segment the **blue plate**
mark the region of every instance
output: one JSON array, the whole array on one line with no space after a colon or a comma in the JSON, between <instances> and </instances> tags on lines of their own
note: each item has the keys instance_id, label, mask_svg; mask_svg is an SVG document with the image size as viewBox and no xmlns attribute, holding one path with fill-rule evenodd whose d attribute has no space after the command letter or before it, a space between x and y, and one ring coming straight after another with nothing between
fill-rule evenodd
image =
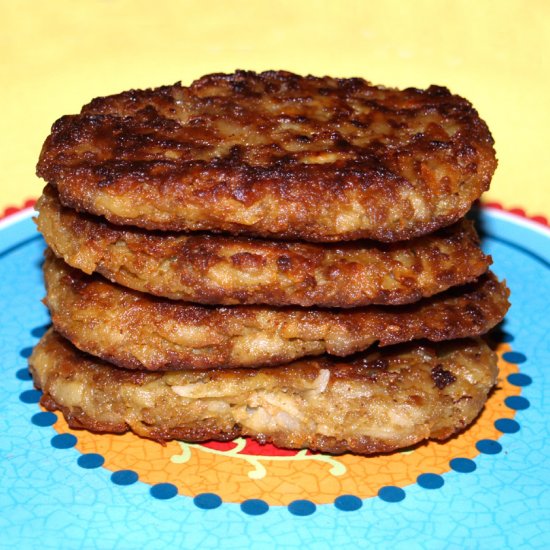
<instances>
[{"instance_id":1,"label":"blue plate","mask_svg":"<svg viewBox=\"0 0 550 550\"><path fill-rule=\"evenodd\" d=\"M510 285L513 305L503 326L502 339L508 346L503 359L518 366L505 382L516 391L498 403L504 415L493 423L498 435L477 440L471 457L453 457L445 472L433 473L428 466L412 481L398 485L383 484L370 495L340 493L329 503L295 493L286 505L276 505L267 497L256 498L250 494L228 499L220 488L187 495L177 488L201 478L181 457L181 479L145 479L138 468L118 469L109 466L110 456L81 447L79 433L63 428L61 416L39 409L39 392L34 389L25 364L32 348L49 325L48 311L40 304L44 292L40 268L44 244L26 211L0 222L1 324L0 348L2 360L0 466L0 548L19 548L286 548L378 547L383 548L550 548L548 472L546 462L550 453L548 411L550 348L548 316L550 312L550 231L540 225L500 211L489 209L481 211L484 249L494 257L494 271ZM326 457L327 467L339 468Z\"/></svg>"}]
</instances>

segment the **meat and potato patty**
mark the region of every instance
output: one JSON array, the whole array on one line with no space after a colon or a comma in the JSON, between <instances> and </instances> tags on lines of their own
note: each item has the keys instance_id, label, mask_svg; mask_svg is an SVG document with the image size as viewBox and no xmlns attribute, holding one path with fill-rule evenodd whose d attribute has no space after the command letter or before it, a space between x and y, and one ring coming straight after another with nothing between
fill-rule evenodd
<instances>
[{"instance_id":1,"label":"meat and potato patty","mask_svg":"<svg viewBox=\"0 0 550 550\"><path fill-rule=\"evenodd\" d=\"M164 230L205 230L264 237L324 242L369 238L389 242L413 238L451 224L461 218L489 184L496 166L492 135L469 102L441 87L398 90L374 86L359 78L344 79L305 77L281 71L260 73L239 71L234 74L206 75L187 88L177 84L150 90L135 90L93 100L77 115L64 116L55 123L43 147L36 173L58 188L63 205L100 215L115 223Z\"/></svg>"},{"instance_id":2,"label":"meat and potato patty","mask_svg":"<svg viewBox=\"0 0 550 550\"><path fill-rule=\"evenodd\" d=\"M368 241L324 245L204 235L168 234L117 226L61 206L53 189L47 186L37 205L39 213L37 224L49 246L69 264L89 274L96 271L112 281L136 290L170 298L206 304L256 304L337 307L353 307L371 304L399 304L410 303L476 279L486 271L492 260L480 250L478 237L471 223L464 220L451 227L406 243L384 244Z\"/></svg>"},{"instance_id":3,"label":"meat and potato patty","mask_svg":"<svg viewBox=\"0 0 550 550\"><path fill-rule=\"evenodd\" d=\"M390 451L411 445L428 438L446 439L472 422L481 409L497 377L496 355L481 341L456 341L435 346L418 344L378 351L344 360L335 360L324 357L302 361L285 366L256 369L226 369L196 372L149 373L120 369L79 351L53 331L48 331L32 353L30 365L35 385L44 391L41 402L49 410L61 410L71 427L100 432L122 433L131 430L139 435L161 441L175 439L192 441L229 440L239 436L250 436L261 442L271 442L280 447L310 449L333 453L352 452L365 454Z\"/></svg>"},{"instance_id":4,"label":"meat and potato patty","mask_svg":"<svg viewBox=\"0 0 550 550\"><path fill-rule=\"evenodd\" d=\"M376 342L386 345L422 338L437 341L480 335L488 331L502 319L508 307L508 289L491 274L484 276L478 283L431 298L409 306L393 307L372 307L350 310L340 310L288 308L279 309L266 306L207 307L157 298L118 286L98 276L88 276L68 266L48 252L44 266L48 305L55 329L82 350L126 368L153 370L166 370L244 367L256 367L286 363L308 355L330 354L345 356L367 348Z\"/></svg>"}]
</instances>

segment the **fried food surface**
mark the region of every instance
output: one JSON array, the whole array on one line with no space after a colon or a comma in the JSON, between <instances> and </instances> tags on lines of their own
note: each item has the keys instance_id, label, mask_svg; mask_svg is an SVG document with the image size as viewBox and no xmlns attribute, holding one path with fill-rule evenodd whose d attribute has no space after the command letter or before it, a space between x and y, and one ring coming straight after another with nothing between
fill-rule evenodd
<instances>
[{"instance_id":1,"label":"fried food surface","mask_svg":"<svg viewBox=\"0 0 550 550\"><path fill-rule=\"evenodd\" d=\"M112 281L133 289L159 296L205 304L256 304L337 307L354 307L371 304L405 304L475 280L486 271L492 260L480 250L478 236L470 222L462 221L451 227L407 243L383 244L370 241L324 245L204 235L159 234L154 232L116 226L61 206L52 187L47 187L37 206L39 213L37 224L49 246L69 264L89 274L95 271Z\"/></svg>"},{"instance_id":2,"label":"fried food surface","mask_svg":"<svg viewBox=\"0 0 550 550\"><path fill-rule=\"evenodd\" d=\"M376 342L386 345L418 339L437 341L476 336L485 333L502 319L508 307L506 286L489 273L475 284L407 306L388 308L374 306L351 310L285 308L281 309L265 306L206 307L156 298L120 287L98 276L88 276L68 266L48 252L44 266L48 305L55 329L80 349L125 368L152 370L203 369L212 368L256 367L286 363L308 355L330 354L345 356L367 348Z\"/></svg>"},{"instance_id":3,"label":"fried food surface","mask_svg":"<svg viewBox=\"0 0 550 550\"><path fill-rule=\"evenodd\" d=\"M149 229L222 231L237 234L325 242L368 238L389 242L417 237L457 221L489 186L496 164L491 133L469 102L441 87L399 90L373 86L360 78L344 79L303 77L286 72L240 72L205 76L186 88L179 84L148 90L134 90L94 100L77 115L64 116L55 123L43 147L36 173L58 188L63 205L104 216L116 224L129 224Z\"/></svg>"},{"instance_id":4,"label":"fried food surface","mask_svg":"<svg viewBox=\"0 0 550 550\"><path fill-rule=\"evenodd\" d=\"M78 351L53 331L49 331L34 350L29 362L35 385L43 390L42 404L51 410L61 410L71 427L101 432L121 433L131 430L139 435L160 441L174 439L193 441L228 440L243 435L288 448L306 448L332 453L353 452L366 454L389 451L408 446L428 438L445 439L471 423L479 412L496 380L497 370L495 354L481 341L456 341L435 347L417 344L342 360L332 360L324 357L266 369L236 369L193 372L148 373L119 369Z\"/></svg>"}]
</instances>

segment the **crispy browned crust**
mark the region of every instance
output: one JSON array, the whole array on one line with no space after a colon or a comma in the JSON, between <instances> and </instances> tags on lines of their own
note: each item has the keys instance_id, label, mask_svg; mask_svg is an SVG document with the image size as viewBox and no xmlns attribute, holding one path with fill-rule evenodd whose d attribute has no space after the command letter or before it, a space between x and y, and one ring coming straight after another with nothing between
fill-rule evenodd
<instances>
[{"instance_id":1,"label":"crispy browned crust","mask_svg":"<svg viewBox=\"0 0 550 550\"><path fill-rule=\"evenodd\" d=\"M80 349L125 368L153 370L163 370L256 367L286 363L308 355L330 354L345 356L367 348L377 341L385 345L425 338L437 341L482 335L503 319L508 307L508 289L491 274L484 276L478 283L407 306L388 308L372 306L368 308L349 310L313 310L259 306L207 307L157 298L115 285L98 276L88 276L68 266L48 252L44 266L48 305L55 329Z\"/></svg>"},{"instance_id":2,"label":"crispy browned crust","mask_svg":"<svg viewBox=\"0 0 550 550\"><path fill-rule=\"evenodd\" d=\"M392 348L347 360L332 360L325 357L299 362L286 366L261 369L234 369L194 372L148 373L119 369L78 351L51 330L43 337L29 360L35 385L43 390L42 404L51 410L61 409L71 427L88 429L93 431L122 433L131 430L139 435L161 441L173 439L200 441L211 439L225 440L244 435L282 447L311 449L334 453L351 452L366 454L389 451L408 446L428 438L444 439L461 430L477 416L496 380L497 370L495 354L481 341L456 341L435 347L417 344L398 349Z\"/></svg>"},{"instance_id":3,"label":"crispy browned crust","mask_svg":"<svg viewBox=\"0 0 550 550\"><path fill-rule=\"evenodd\" d=\"M492 135L469 102L441 87L399 90L373 86L363 80L303 77L286 72L238 72L230 75L216 74L203 77L187 88L180 84L142 91L133 90L108 97L95 99L77 115L64 116L55 123L43 147L36 173L58 188L63 205L107 217L111 222L161 230L210 230L264 237L291 238L323 242L369 238L389 242L420 236L457 221L489 186L496 164Z\"/></svg>"},{"instance_id":4,"label":"crispy browned crust","mask_svg":"<svg viewBox=\"0 0 550 550\"><path fill-rule=\"evenodd\" d=\"M352 307L373 304L399 304L410 303L443 291L450 287L473 281L486 271L491 261L480 249L478 236L470 222L464 220L452 227L407 243L383 244L367 241L344 244L311 244L204 235L161 234L116 226L60 206L54 191L48 187L38 203L39 216L36 224L51 248L70 265L88 273L96 271L112 281L130 288L160 296L206 304L257 304L338 307Z\"/></svg>"}]
</instances>

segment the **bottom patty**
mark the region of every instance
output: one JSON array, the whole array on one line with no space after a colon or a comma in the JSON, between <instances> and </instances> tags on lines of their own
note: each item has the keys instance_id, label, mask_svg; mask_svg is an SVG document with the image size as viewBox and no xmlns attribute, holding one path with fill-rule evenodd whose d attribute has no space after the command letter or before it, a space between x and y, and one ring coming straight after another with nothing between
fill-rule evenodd
<instances>
[{"instance_id":1,"label":"bottom patty","mask_svg":"<svg viewBox=\"0 0 550 550\"><path fill-rule=\"evenodd\" d=\"M496 356L482 340L462 340L433 345L419 343L373 351L345 359L323 357L296 362L285 366L256 369L227 369L208 371L142 372L120 369L79 351L51 329L37 345L29 361L36 387L43 390L42 404L50 410L61 410L70 426L98 432L122 433L130 430L139 435L160 441L178 439L190 441L229 440L239 436L250 436L262 443L271 442L280 447L309 449L332 453L353 452L363 454L392 451L429 438L446 439L472 422L480 411L497 377Z\"/></svg>"}]
</instances>

